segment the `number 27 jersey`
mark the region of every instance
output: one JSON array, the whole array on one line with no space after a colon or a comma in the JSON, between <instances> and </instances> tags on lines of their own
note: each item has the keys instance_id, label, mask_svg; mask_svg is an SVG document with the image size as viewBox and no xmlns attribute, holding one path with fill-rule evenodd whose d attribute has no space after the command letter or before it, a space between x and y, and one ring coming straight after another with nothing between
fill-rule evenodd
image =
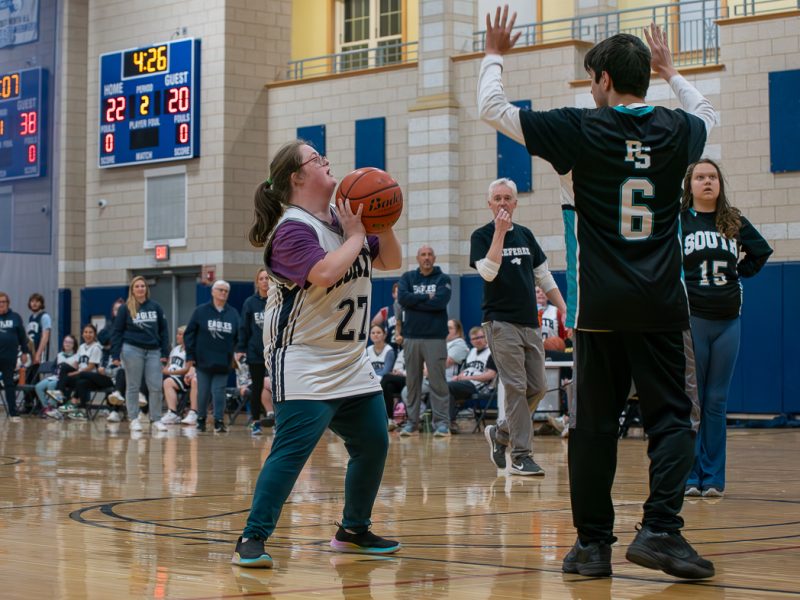
<instances>
[{"instance_id":1,"label":"number 27 jersey","mask_svg":"<svg viewBox=\"0 0 800 600\"><path fill-rule=\"evenodd\" d=\"M679 212L682 179L689 164L699 159L706 141L706 129L702 120L686 112L641 104L593 109L564 108L545 112L520 111L520 120L528 151L549 161L562 177L562 204L567 252L568 326L586 330L643 331L667 331L688 329L688 305L681 267L682 257L679 230Z\"/></svg>"},{"instance_id":2,"label":"number 27 jersey","mask_svg":"<svg viewBox=\"0 0 800 600\"><path fill-rule=\"evenodd\" d=\"M302 287L277 275L268 267L271 283L266 306L263 335L265 350L265 362L271 378L274 401L303 399L308 400L328 400L380 392L382 388L366 355L366 338L369 324L372 262L367 242L345 275L328 289L308 283ZM285 221L298 221L310 226L316 234L320 247L326 252L335 251L345 242L340 227L325 223L299 207L289 206L279 222L276 231Z\"/></svg>"}]
</instances>

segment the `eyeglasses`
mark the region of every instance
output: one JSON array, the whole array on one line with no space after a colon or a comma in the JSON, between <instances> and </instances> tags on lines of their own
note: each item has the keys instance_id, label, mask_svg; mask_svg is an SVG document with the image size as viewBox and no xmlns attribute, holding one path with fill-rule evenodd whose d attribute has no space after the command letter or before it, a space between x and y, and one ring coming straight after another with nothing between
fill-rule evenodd
<instances>
[{"instance_id":1,"label":"eyeglasses","mask_svg":"<svg viewBox=\"0 0 800 600\"><path fill-rule=\"evenodd\" d=\"M230 290L224 288L219 287L215 288L212 288L216 291L228 294Z\"/></svg>"},{"instance_id":2,"label":"eyeglasses","mask_svg":"<svg viewBox=\"0 0 800 600\"><path fill-rule=\"evenodd\" d=\"M316 161L317 165L321 167L330 164L326 156L315 153L311 155L311 157L301 164L298 170L307 164L313 161Z\"/></svg>"},{"instance_id":3,"label":"eyeglasses","mask_svg":"<svg viewBox=\"0 0 800 600\"><path fill-rule=\"evenodd\" d=\"M476 340L485 339L485 336L483 335L479 335L481 336L470 336L470 340Z\"/></svg>"}]
</instances>

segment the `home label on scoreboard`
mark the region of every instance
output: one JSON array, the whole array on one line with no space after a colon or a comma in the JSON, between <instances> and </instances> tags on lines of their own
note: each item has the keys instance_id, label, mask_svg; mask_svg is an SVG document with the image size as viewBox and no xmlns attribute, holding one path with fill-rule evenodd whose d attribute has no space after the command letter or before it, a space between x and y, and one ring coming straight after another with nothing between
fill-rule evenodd
<instances>
[{"instance_id":1,"label":"home label on scoreboard","mask_svg":"<svg viewBox=\"0 0 800 600\"><path fill-rule=\"evenodd\" d=\"M188 159L199 156L200 58L200 40L188 38L101 55L100 60L100 96L99 167L103 168Z\"/></svg>"},{"instance_id":2,"label":"home label on scoreboard","mask_svg":"<svg viewBox=\"0 0 800 600\"><path fill-rule=\"evenodd\" d=\"M0 73L0 182L18 179L41 177L45 174L46 92L47 71L39 67L22 70Z\"/></svg>"}]
</instances>

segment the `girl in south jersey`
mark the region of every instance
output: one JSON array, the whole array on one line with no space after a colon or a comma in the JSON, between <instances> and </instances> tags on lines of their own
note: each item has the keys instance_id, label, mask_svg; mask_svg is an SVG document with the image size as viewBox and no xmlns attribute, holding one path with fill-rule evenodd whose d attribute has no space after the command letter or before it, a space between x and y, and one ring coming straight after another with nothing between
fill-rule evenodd
<instances>
[{"instance_id":1,"label":"girl in south jersey","mask_svg":"<svg viewBox=\"0 0 800 600\"><path fill-rule=\"evenodd\" d=\"M44 408L41 416L59 419L61 415L57 409L57 403L46 393L56 389L60 371L68 372L77 369L78 363L78 344L76 339L72 334L67 334L62 341L62 351L57 355L55 372L35 384L35 392L41 404Z\"/></svg>"},{"instance_id":2,"label":"girl in south jersey","mask_svg":"<svg viewBox=\"0 0 800 600\"><path fill-rule=\"evenodd\" d=\"M395 355L393 347L386 343L387 335L387 331L380 325L373 324L370 328L370 339L373 344L367 347L367 356L379 380L382 380L383 376L391 372L395 361ZM390 395L384 397L386 407L388 427L390 431L396 427L393 418L394 404L392 395Z\"/></svg>"},{"instance_id":3,"label":"girl in south jersey","mask_svg":"<svg viewBox=\"0 0 800 600\"><path fill-rule=\"evenodd\" d=\"M254 246L265 246L265 265L272 281L265 312L264 337L266 362L272 383L277 429L270 453L257 480L252 506L243 535L238 539L232 561L239 566L272 567L272 560L263 545L275 529L281 510L311 452L328 428L343 439L350 457L346 470L343 518L330 544L337 551L376 554L396 553L401 544L378 536L370 531L372 508L380 486L388 447L386 415L380 384L365 353L370 304L372 267L387 271L401 267L401 247L391 228L376 236L367 236L361 221L362 207L354 214L347 202L329 203L337 183L327 159L300 139L285 144L276 154L270 166L270 176L258 188L255 199L255 222L249 237Z\"/></svg>"},{"instance_id":4,"label":"girl in south jersey","mask_svg":"<svg viewBox=\"0 0 800 600\"><path fill-rule=\"evenodd\" d=\"M751 277L758 273L772 253L771 247L740 211L729 204L721 171L716 163L707 158L689 166L684 180L681 219L685 279L689 297L691 326L695 356L699 402L701 414L693 468L686 485L685 496L722 497L725 487L726 438L726 402L740 343L740 316L742 301L741 277Z\"/></svg>"}]
</instances>

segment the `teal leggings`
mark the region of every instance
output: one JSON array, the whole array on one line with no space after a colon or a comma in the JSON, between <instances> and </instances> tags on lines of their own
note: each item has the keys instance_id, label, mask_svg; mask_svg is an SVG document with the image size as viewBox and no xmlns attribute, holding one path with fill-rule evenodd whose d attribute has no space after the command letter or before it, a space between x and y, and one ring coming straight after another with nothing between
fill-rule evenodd
<instances>
[{"instance_id":1,"label":"teal leggings","mask_svg":"<svg viewBox=\"0 0 800 600\"><path fill-rule=\"evenodd\" d=\"M348 397L335 400L288 400L276 404L276 432L270 453L260 473L243 537L266 539L273 533L282 509L304 465L327 428L342 438L350 457L345 478L345 497L342 524L345 528L358 532L366 531L371 523L371 512L381 483L388 446L388 438L384 400L381 392L370 396Z\"/></svg>"}]
</instances>

